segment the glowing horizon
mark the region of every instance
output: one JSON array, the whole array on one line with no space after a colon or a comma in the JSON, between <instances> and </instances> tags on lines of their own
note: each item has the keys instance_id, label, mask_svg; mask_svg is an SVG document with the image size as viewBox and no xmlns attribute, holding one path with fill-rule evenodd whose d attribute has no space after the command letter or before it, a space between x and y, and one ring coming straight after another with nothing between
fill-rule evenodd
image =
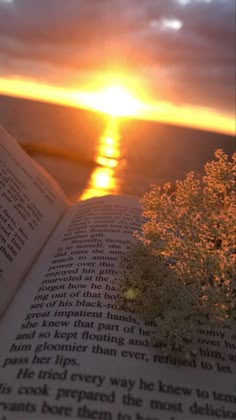
<instances>
[{"instance_id":1,"label":"glowing horizon","mask_svg":"<svg viewBox=\"0 0 236 420\"><path fill-rule=\"evenodd\" d=\"M21 78L11 78L11 79L0 77L0 94L52 103L90 110L101 112L113 116L129 117L195 128L210 131L214 131L231 135L235 135L235 117L225 115L210 108L197 106L179 105L165 101L154 101L143 96L141 90L136 86L129 90L129 83L121 78L121 82L109 80L107 85L97 86L91 83L91 87L83 90L79 90L75 88L64 88Z\"/></svg>"}]
</instances>

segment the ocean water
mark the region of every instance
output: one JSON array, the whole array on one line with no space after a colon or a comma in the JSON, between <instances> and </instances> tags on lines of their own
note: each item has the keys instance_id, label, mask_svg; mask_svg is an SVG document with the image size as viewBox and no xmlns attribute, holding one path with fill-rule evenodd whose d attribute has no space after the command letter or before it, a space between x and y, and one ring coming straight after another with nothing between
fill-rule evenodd
<instances>
[{"instance_id":1,"label":"ocean water","mask_svg":"<svg viewBox=\"0 0 236 420\"><path fill-rule=\"evenodd\" d=\"M192 170L202 173L205 161L213 159L215 149L221 148L230 156L235 150L235 138L231 136L169 125L160 123L125 119L115 120L104 115L74 108L43 103L0 95L0 124L24 147L27 152L55 178L69 197L73 200L110 193L115 194L126 194L140 196L149 189L150 184L162 184L169 181L173 183L178 179L183 179L186 173Z\"/></svg>"}]
</instances>

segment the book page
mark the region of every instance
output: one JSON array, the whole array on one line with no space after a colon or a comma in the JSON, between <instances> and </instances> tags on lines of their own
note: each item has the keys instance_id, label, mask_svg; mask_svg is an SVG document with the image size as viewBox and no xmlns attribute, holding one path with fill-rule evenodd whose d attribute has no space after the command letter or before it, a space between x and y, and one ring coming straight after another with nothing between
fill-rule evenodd
<instances>
[{"instance_id":1,"label":"book page","mask_svg":"<svg viewBox=\"0 0 236 420\"><path fill-rule=\"evenodd\" d=\"M0 334L3 339L0 354L0 418L9 419L61 419L150 420L235 419L235 353L236 345L232 330L226 328L220 331L210 330L200 325L192 342L197 352L196 357L189 357L177 352L167 356L164 351L164 343L159 342L154 348L149 340L153 327L150 323L145 323L132 314L119 309L116 299L116 287L119 280L118 268L120 255L124 256L132 238L132 232L141 225L140 208L133 198L107 197L85 201L72 206L62 220L24 282L0 327Z\"/></svg>"},{"instance_id":2,"label":"book page","mask_svg":"<svg viewBox=\"0 0 236 420\"><path fill-rule=\"evenodd\" d=\"M38 166L5 131L0 128L0 285L1 289L0 300L0 315L14 295L19 284L38 253L67 207L67 199L55 181Z\"/></svg>"}]
</instances>

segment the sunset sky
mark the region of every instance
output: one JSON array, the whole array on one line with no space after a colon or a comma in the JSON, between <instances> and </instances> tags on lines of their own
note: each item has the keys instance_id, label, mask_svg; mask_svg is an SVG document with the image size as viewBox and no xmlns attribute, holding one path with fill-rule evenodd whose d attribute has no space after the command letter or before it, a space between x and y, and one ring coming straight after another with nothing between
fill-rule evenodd
<instances>
[{"instance_id":1,"label":"sunset sky","mask_svg":"<svg viewBox=\"0 0 236 420\"><path fill-rule=\"evenodd\" d=\"M0 93L26 97L97 109L100 96L104 90L118 86L125 90L135 99L141 103L136 113L139 117L204 128L229 133L235 133L235 0L0 0Z\"/></svg>"}]
</instances>

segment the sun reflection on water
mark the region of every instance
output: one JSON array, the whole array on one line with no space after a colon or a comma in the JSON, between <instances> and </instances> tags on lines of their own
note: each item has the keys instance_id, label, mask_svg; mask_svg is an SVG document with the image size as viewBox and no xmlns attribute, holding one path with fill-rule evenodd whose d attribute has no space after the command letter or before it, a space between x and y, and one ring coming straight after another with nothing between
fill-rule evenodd
<instances>
[{"instance_id":1,"label":"sun reflection on water","mask_svg":"<svg viewBox=\"0 0 236 420\"><path fill-rule=\"evenodd\" d=\"M115 176L115 170L119 164L120 154L120 148L118 128L118 118L114 117L114 116L109 118L106 129L104 133L100 138L97 153L96 162L98 166L93 172L88 183L87 187L82 194L79 200L83 200L94 197L103 196L109 194L115 194L119 193L119 187L117 178Z\"/></svg>"}]
</instances>

